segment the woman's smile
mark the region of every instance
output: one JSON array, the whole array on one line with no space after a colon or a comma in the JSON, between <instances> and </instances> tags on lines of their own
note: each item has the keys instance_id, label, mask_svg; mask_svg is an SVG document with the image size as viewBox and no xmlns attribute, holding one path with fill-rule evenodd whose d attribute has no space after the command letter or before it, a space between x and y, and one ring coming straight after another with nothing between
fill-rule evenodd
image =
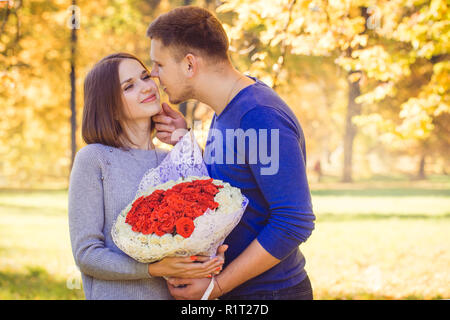
<instances>
[{"instance_id":1,"label":"woman's smile","mask_svg":"<svg viewBox=\"0 0 450 320\"><path fill-rule=\"evenodd\" d=\"M150 95L140 102L142 103L146 103L155 101L157 98L156 94L152 94Z\"/></svg>"}]
</instances>

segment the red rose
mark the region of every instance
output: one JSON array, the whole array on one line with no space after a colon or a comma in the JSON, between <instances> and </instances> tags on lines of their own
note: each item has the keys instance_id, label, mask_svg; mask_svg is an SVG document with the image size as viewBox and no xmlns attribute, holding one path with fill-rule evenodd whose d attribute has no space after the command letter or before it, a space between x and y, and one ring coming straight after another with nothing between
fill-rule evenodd
<instances>
[{"instance_id":1,"label":"red rose","mask_svg":"<svg viewBox=\"0 0 450 320\"><path fill-rule=\"evenodd\" d=\"M189 218L184 217L177 220L176 225L176 232L185 238L189 237L191 235L195 228L193 220Z\"/></svg>"},{"instance_id":2,"label":"red rose","mask_svg":"<svg viewBox=\"0 0 450 320\"><path fill-rule=\"evenodd\" d=\"M205 180L197 180L180 183L167 190L156 190L150 195L140 197L133 202L132 207L126 217L126 223L131 225L133 231L140 232L147 234L155 233L159 236L175 231L184 237L188 237L193 231L194 225L192 220L204 214L208 208L215 210L219 204L214 201L214 197L223 186L218 186L212 183L213 178Z\"/></svg>"},{"instance_id":3,"label":"red rose","mask_svg":"<svg viewBox=\"0 0 450 320\"><path fill-rule=\"evenodd\" d=\"M173 233L175 226L175 217L173 216L167 216L164 220L160 221L159 222L160 226L160 230L165 232L166 233Z\"/></svg>"}]
</instances>

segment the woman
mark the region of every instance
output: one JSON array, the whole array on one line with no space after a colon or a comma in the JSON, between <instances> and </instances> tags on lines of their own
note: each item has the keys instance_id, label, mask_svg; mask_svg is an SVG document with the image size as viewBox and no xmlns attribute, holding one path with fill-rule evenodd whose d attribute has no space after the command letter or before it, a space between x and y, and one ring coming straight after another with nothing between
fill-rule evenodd
<instances>
[{"instance_id":1,"label":"woman","mask_svg":"<svg viewBox=\"0 0 450 320\"><path fill-rule=\"evenodd\" d=\"M206 257L175 257L167 258L152 264L139 263L123 253L115 245L110 234L113 223L120 212L133 200L140 180L148 169L158 166L168 152L155 148L151 140L155 131L151 118L161 111L160 97L157 86L150 76L150 72L139 59L130 54L118 53L106 57L96 64L86 77L84 85L84 108L82 126L82 136L87 145L77 153L70 177L69 196L69 222L71 242L75 261L81 270L84 290L87 299L171 299L164 277L202 278L207 276L220 268L223 263L221 258L210 259Z\"/></svg>"}]
</instances>

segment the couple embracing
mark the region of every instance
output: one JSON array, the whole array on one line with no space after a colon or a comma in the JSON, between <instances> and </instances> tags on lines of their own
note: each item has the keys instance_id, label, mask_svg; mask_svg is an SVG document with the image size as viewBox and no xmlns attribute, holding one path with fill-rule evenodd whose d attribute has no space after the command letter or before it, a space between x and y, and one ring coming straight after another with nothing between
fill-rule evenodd
<instances>
[{"instance_id":1,"label":"couple embracing","mask_svg":"<svg viewBox=\"0 0 450 320\"><path fill-rule=\"evenodd\" d=\"M213 14L203 8L187 6L177 8L160 16L148 26L147 34L151 42L150 57L153 64L151 71L135 56L125 53L112 54L99 61L87 75L84 84L84 105L82 125L82 136L87 145L77 153L71 173L69 191L69 227L74 259L81 272L86 299L199 299L209 285L211 274L214 274L214 287L209 299L271 299L300 300L313 298L311 284L305 269L305 259L298 246L308 239L314 228L314 218L306 172L305 139L300 125L294 113L273 90L258 79L241 74L232 66L228 53L228 38L221 24ZM110 235L113 223L119 213L133 198L140 179L150 169L159 165L168 152L153 146L152 139L156 136L160 141L172 145L177 143L177 130L189 128L182 114L160 101L160 93L155 78L159 81L161 89L167 93L170 104L177 104L190 99L195 99L213 108L214 114L203 155L211 178L222 180L241 190L250 201L241 220L218 250L216 257L195 256L191 257L168 257L150 264L137 262L116 247ZM253 141L240 152L243 161L226 161L223 155L236 154L236 146L227 144L230 130L234 132L271 132L263 136L255 133ZM269 171L268 163L249 151L264 149L272 156Z\"/></svg>"}]
</instances>

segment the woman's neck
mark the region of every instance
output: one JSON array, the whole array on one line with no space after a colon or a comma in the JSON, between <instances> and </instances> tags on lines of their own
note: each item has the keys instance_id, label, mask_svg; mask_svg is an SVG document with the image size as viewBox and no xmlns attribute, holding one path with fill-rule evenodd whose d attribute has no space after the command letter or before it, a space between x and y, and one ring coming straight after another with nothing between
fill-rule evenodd
<instances>
[{"instance_id":1,"label":"woman's neck","mask_svg":"<svg viewBox=\"0 0 450 320\"><path fill-rule=\"evenodd\" d=\"M125 124L123 127L130 141L126 141L124 138L124 144L128 147L134 149L138 149L147 150L156 149L152 141L150 134L152 128L150 123L141 124L135 123L132 125Z\"/></svg>"}]
</instances>

